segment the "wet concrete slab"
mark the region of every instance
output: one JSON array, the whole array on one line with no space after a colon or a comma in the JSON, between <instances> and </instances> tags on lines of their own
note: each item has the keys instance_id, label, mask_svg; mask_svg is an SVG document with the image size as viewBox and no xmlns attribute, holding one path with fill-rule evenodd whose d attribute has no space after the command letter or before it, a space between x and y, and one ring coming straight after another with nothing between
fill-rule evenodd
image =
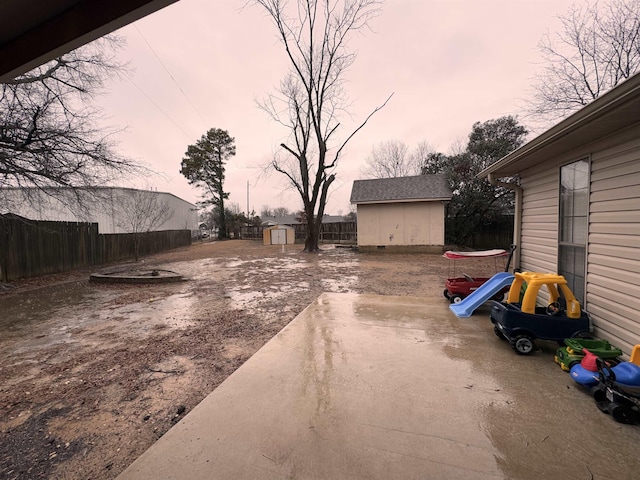
<instances>
[{"instance_id":1,"label":"wet concrete slab","mask_svg":"<svg viewBox=\"0 0 640 480\"><path fill-rule=\"evenodd\" d=\"M479 309L472 318L459 319L450 312L444 299L324 293L119 476L119 480L138 479L399 479L436 478L441 479L638 478L640 434L638 427L618 424L597 410L590 397L553 363L554 346L543 343L533 356L519 356L493 334L487 310Z\"/></svg>"}]
</instances>

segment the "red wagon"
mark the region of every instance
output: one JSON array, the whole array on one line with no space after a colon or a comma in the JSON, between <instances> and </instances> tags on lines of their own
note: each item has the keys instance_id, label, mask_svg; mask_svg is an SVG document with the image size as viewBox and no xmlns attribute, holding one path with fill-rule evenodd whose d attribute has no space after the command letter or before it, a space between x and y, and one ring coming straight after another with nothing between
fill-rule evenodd
<instances>
[{"instance_id":1,"label":"red wagon","mask_svg":"<svg viewBox=\"0 0 640 480\"><path fill-rule=\"evenodd\" d=\"M487 281L491 277L472 277L462 272L461 276L449 278L446 279L445 283L444 296L452 303L457 303L461 301ZM512 245L509 251L502 249L498 249L479 251L463 252L447 251L442 256L453 261L454 266L453 271L455 276L455 261L462 259L495 258L508 257L504 271L508 271L512 257L516 247ZM495 295L494 299L501 302L509 289L509 286L507 286Z\"/></svg>"}]
</instances>

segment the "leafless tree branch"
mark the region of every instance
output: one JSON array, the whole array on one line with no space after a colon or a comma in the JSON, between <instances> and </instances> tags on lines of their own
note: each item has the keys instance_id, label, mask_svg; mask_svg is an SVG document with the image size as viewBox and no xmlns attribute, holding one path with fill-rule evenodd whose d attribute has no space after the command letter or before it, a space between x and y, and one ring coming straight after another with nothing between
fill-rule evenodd
<instances>
[{"instance_id":1,"label":"leafless tree branch","mask_svg":"<svg viewBox=\"0 0 640 480\"><path fill-rule=\"evenodd\" d=\"M640 0L609 0L605 1L590 0L586 2L574 4L566 14L559 17L561 30L554 34L547 33L538 44L544 63L542 72L538 74L532 87L532 95L525 107L531 118L547 123L555 121L576 111L640 70Z\"/></svg>"},{"instance_id":2,"label":"leafless tree branch","mask_svg":"<svg viewBox=\"0 0 640 480\"><path fill-rule=\"evenodd\" d=\"M106 80L123 73L127 68L115 61L115 49L121 41L116 37L105 37L39 67L0 86L0 197L6 188L34 187L48 194L54 194L59 190L49 187L88 188L107 183L122 175L137 174L144 170L140 165L115 153L115 130L100 127L95 123L101 113L91 103L91 98L103 91Z\"/></svg>"},{"instance_id":3,"label":"leafless tree branch","mask_svg":"<svg viewBox=\"0 0 640 480\"><path fill-rule=\"evenodd\" d=\"M281 145L294 161L287 162L277 157L270 163L273 169L285 175L290 183L300 193L307 221L307 239L305 243L305 251L318 251L318 223L314 220L322 217L328 196L329 187L336 178L335 173L328 172L336 167L344 147L375 113L385 106L389 99L375 109L342 143L335 140L340 124L336 116L346 102L344 84L346 71L355 61L355 53L348 51L348 41L352 34L364 28L380 11L381 0L252 0L248 4L258 5L265 11L274 24L290 64L290 73L281 84L278 97L272 95L260 105L275 121L287 127L291 133L290 140Z\"/></svg>"}]
</instances>

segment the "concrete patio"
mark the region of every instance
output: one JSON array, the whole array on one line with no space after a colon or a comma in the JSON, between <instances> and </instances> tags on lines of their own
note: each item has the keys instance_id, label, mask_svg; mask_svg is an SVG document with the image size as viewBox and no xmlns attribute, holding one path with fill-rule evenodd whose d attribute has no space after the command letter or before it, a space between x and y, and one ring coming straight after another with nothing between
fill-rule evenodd
<instances>
[{"instance_id":1,"label":"concrete patio","mask_svg":"<svg viewBox=\"0 0 640 480\"><path fill-rule=\"evenodd\" d=\"M445 299L324 293L119 476L119 480L168 479L434 479L632 479L640 476L640 427L619 424L596 408L593 400L553 363L554 344L541 342L533 356L519 356L493 333L486 306L465 320L453 316Z\"/></svg>"}]
</instances>

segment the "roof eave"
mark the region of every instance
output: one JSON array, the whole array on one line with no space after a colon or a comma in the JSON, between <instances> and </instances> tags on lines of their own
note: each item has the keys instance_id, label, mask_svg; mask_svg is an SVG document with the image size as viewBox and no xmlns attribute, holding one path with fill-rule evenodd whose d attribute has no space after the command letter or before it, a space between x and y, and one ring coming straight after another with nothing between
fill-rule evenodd
<instances>
[{"instance_id":1,"label":"roof eave","mask_svg":"<svg viewBox=\"0 0 640 480\"><path fill-rule=\"evenodd\" d=\"M351 200L350 203L358 205L359 204L375 204L402 203L408 203L425 202L446 201L450 201L452 197L438 197L436 198L408 199L391 199L369 200Z\"/></svg>"},{"instance_id":2,"label":"roof eave","mask_svg":"<svg viewBox=\"0 0 640 480\"><path fill-rule=\"evenodd\" d=\"M530 156L544 148L554 144L570 135L578 133L583 128L607 114L611 113L618 107L628 101L634 101L640 105L640 74L636 74L578 111L529 142L512 152L477 174L476 178L484 178L491 174L498 176L509 176L519 173L518 164L523 158ZM615 131L612 126L612 131L602 130L601 137L608 135ZM589 141L595 139L589 137ZM634 123L630 120L629 124Z\"/></svg>"}]
</instances>

